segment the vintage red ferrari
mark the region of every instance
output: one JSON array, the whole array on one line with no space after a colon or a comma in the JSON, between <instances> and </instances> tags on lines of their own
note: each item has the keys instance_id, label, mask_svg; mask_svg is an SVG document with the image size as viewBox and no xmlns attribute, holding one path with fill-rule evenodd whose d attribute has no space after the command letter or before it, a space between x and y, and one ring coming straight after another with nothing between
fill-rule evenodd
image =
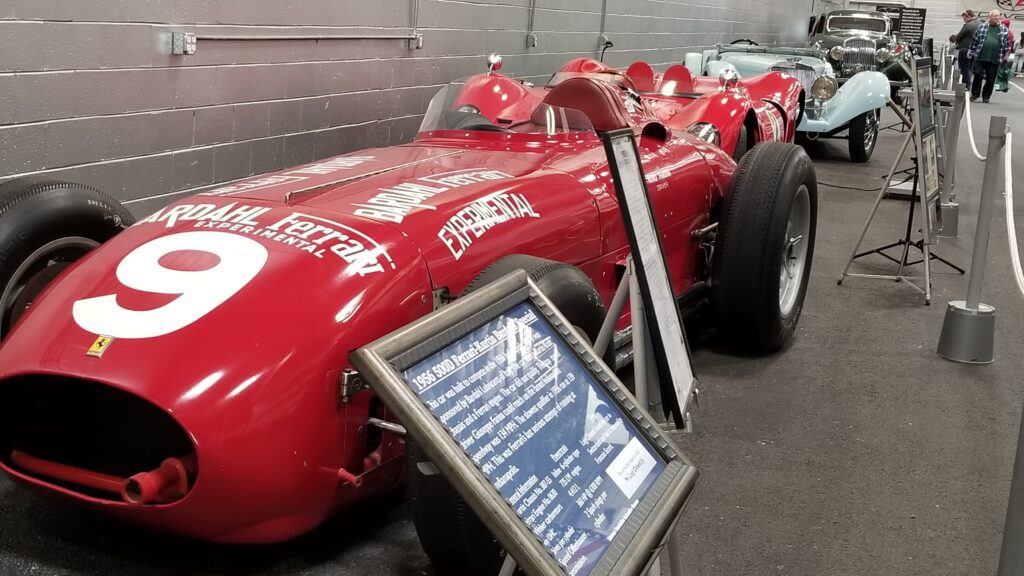
<instances>
[{"instance_id":1,"label":"vintage red ferrari","mask_svg":"<svg viewBox=\"0 0 1024 576\"><path fill-rule=\"evenodd\" d=\"M812 163L791 141L800 105L799 82L779 74L661 93L588 59L571 63L543 87L534 87L492 72L452 84L435 96L413 143L352 153L236 182L174 203L136 222L117 202L95 189L71 183L30 180L0 184L0 469L33 490L146 526L210 541L250 543L282 541L303 534L352 502L393 489L403 477L405 440L391 423L389 411L349 366L349 352L514 269L525 268L580 329L593 337L622 274L628 246L599 132L631 126L636 135L675 291L682 307L711 310L721 343L755 354L779 350L791 336L800 314L813 254L816 216L816 183ZM434 490L424 469L413 466L413 494L419 496L421 531L457 529L423 511L423 496ZM732 157L742 133L751 146L737 166ZM623 316L618 327L628 334L629 318Z\"/></svg>"}]
</instances>

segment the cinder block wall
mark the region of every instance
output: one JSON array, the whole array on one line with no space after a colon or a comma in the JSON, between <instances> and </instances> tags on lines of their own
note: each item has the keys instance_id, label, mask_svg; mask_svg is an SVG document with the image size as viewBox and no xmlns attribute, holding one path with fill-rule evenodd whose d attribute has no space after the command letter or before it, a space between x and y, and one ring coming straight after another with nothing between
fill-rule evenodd
<instances>
[{"instance_id":1,"label":"cinder block wall","mask_svg":"<svg viewBox=\"0 0 1024 576\"><path fill-rule=\"evenodd\" d=\"M538 46L527 47L531 0L0 0L0 180L32 175L71 179L100 187L124 201L140 215L202 187L353 150L406 142L414 136L427 102L441 84L484 69L483 53L498 52L506 56L504 72L542 80L571 56L595 55L601 30L616 44L605 59L618 67L642 58L660 66L682 61L687 51L742 37L763 41L790 41L804 39L812 0L537 0L532 24ZM414 27L423 35L424 48L411 51L402 40L325 40L219 41L200 39L195 56L175 56L170 53L171 31L193 32L201 36L408 35Z\"/></svg>"}]
</instances>

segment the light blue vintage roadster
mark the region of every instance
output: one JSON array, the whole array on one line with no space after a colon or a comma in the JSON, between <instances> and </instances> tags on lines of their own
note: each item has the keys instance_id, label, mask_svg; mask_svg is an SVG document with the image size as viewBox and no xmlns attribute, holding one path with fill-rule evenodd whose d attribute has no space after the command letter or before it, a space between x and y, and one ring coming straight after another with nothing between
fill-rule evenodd
<instances>
[{"instance_id":1,"label":"light blue vintage roadster","mask_svg":"<svg viewBox=\"0 0 1024 576\"><path fill-rule=\"evenodd\" d=\"M741 40L729 45L719 45L716 49L686 55L686 65L694 75L719 76L722 72L732 69L742 77L753 76L770 70L787 73L799 79L805 90L805 106L803 118L797 128L798 137L809 140L824 138L841 138L849 140L849 152L852 162L865 162L871 158L877 139L881 109L886 105L890 92L890 82L883 73L872 71L860 72L840 83L820 49L813 48L770 46L760 46L750 40Z\"/></svg>"}]
</instances>

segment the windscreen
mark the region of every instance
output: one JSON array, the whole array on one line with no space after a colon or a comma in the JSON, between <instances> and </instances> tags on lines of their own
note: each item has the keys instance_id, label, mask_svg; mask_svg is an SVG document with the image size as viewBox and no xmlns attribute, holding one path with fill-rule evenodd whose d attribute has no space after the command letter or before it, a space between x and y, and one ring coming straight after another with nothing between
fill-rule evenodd
<instances>
[{"instance_id":1,"label":"windscreen","mask_svg":"<svg viewBox=\"0 0 1024 576\"><path fill-rule=\"evenodd\" d=\"M836 16L828 19L827 27L831 31L864 31L880 33L884 34L888 32L888 20L881 18L862 16Z\"/></svg>"},{"instance_id":2,"label":"windscreen","mask_svg":"<svg viewBox=\"0 0 1024 576\"><path fill-rule=\"evenodd\" d=\"M479 132L493 132L553 135L577 132L593 132L593 127L587 116L582 112L575 109L546 105L537 98L505 103L496 113L493 99L481 101L491 95L478 91L477 87L464 81L456 81L441 89L431 100L420 127L419 132L439 130L461 130Z\"/></svg>"}]
</instances>

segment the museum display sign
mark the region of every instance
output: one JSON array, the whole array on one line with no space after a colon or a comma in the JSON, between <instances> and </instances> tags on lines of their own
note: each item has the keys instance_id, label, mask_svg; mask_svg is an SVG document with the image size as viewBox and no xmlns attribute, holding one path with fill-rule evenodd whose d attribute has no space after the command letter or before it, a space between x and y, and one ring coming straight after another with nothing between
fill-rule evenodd
<instances>
[{"instance_id":1,"label":"museum display sign","mask_svg":"<svg viewBox=\"0 0 1024 576\"><path fill-rule=\"evenodd\" d=\"M515 272L354 353L352 359L370 385L399 416L413 436L517 562L530 574L567 574L573 576L642 573L653 560L693 487L698 473L664 435L578 333L523 272Z\"/></svg>"}]
</instances>

